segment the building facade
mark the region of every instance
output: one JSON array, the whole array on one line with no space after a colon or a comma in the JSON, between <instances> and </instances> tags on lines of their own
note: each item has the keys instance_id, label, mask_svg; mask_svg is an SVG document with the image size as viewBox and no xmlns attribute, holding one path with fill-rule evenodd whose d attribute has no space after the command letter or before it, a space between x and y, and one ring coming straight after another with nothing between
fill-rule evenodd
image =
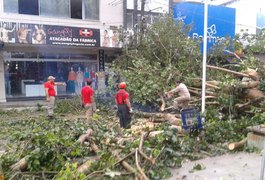
<instances>
[{"instance_id":1,"label":"building facade","mask_svg":"<svg viewBox=\"0 0 265 180\"><path fill-rule=\"evenodd\" d=\"M130 34L134 33L135 31L139 31L142 22L143 23L147 26L153 23L161 16L163 16L163 14L167 14L169 11L169 4L170 0L163 0L155 1L149 0L126 0L124 4L125 10L124 15L125 13L124 20L124 26L125 28L128 32ZM144 5L141 4L144 1Z\"/></svg>"},{"instance_id":2,"label":"building facade","mask_svg":"<svg viewBox=\"0 0 265 180\"><path fill-rule=\"evenodd\" d=\"M49 75L56 76L56 81L64 82L68 85L65 87L58 87L57 92L58 95L78 94L86 78L94 79L94 87L103 87L102 80L97 77L103 77L102 75L96 76L96 74L105 70L104 63L107 57L121 51L122 44L119 40L119 29L123 24L124 14L123 3L111 4L109 0L29 0L25 1L21 0L0 0L0 98L0 102L5 102L17 98L22 98L39 97L44 96L44 91L43 84Z\"/></svg>"}]
</instances>

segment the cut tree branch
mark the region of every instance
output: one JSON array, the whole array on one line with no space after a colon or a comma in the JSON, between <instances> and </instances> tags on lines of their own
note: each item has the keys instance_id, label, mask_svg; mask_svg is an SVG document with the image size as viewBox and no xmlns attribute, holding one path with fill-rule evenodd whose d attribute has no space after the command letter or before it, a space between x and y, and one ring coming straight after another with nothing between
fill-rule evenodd
<instances>
[{"instance_id":1,"label":"cut tree branch","mask_svg":"<svg viewBox=\"0 0 265 180\"><path fill-rule=\"evenodd\" d=\"M147 177L142 169L139 164L138 155L138 148L136 148L135 153L135 160L137 169L140 173L144 180L149 180L148 177Z\"/></svg>"},{"instance_id":2,"label":"cut tree branch","mask_svg":"<svg viewBox=\"0 0 265 180\"><path fill-rule=\"evenodd\" d=\"M245 145L247 141L247 138L245 138L239 142L230 143L228 146L229 151L230 150L234 150L239 148Z\"/></svg>"},{"instance_id":3,"label":"cut tree branch","mask_svg":"<svg viewBox=\"0 0 265 180\"><path fill-rule=\"evenodd\" d=\"M229 73L240 76L241 77L251 77L247 74L234 71L219 67L210 65L208 65L205 67L212 69L218 70Z\"/></svg>"}]
</instances>

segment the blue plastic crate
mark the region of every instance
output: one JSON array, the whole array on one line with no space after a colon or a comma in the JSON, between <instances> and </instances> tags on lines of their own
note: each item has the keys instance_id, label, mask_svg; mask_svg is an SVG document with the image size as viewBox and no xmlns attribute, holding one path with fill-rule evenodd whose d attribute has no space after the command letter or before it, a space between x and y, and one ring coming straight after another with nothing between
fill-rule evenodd
<instances>
[{"instance_id":1,"label":"blue plastic crate","mask_svg":"<svg viewBox=\"0 0 265 180\"><path fill-rule=\"evenodd\" d=\"M190 108L188 109L184 109L180 111L182 119L183 126L185 130L187 130L202 129L203 127L202 121L201 120L200 113L194 108Z\"/></svg>"}]
</instances>

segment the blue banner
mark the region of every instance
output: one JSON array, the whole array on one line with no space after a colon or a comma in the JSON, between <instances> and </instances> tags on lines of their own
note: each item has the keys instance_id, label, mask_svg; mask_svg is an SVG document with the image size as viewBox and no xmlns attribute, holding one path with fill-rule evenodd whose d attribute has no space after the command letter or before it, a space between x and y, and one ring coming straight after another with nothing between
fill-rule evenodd
<instances>
[{"instance_id":1,"label":"blue banner","mask_svg":"<svg viewBox=\"0 0 265 180\"><path fill-rule=\"evenodd\" d=\"M257 14L257 31L261 30L261 29L265 28L265 13L260 12L258 13Z\"/></svg>"},{"instance_id":2,"label":"blue banner","mask_svg":"<svg viewBox=\"0 0 265 180\"><path fill-rule=\"evenodd\" d=\"M209 48L220 39L229 36L233 38L235 35L235 8L229 8L221 6L217 6L209 5L208 8L208 17L207 40L208 42L207 47ZM183 21L187 25L192 25L192 29L189 35L194 39L199 39L203 40L204 28L204 4L192 3L179 3L174 5L173 12L174 17L176 21Z\"/></svg>"}]
</instances>

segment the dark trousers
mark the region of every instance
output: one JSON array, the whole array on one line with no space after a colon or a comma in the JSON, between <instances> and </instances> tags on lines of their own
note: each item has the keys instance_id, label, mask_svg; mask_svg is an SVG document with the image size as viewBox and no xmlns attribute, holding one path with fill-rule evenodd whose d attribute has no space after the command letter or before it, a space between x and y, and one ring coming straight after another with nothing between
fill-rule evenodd
<instances>
[{"instance_id":1,"label":"dark trousers","mask_svg":"<svg viewBox=\"0 0 265 180\"><path fill-rule=\"evenodd\" d=\"M120 127L124 128L128 128L130 127L131 117L131 116L127 107L124 103L123 105L118 105L118 116L120 119Z\"/></svg>"}]
</instances>

